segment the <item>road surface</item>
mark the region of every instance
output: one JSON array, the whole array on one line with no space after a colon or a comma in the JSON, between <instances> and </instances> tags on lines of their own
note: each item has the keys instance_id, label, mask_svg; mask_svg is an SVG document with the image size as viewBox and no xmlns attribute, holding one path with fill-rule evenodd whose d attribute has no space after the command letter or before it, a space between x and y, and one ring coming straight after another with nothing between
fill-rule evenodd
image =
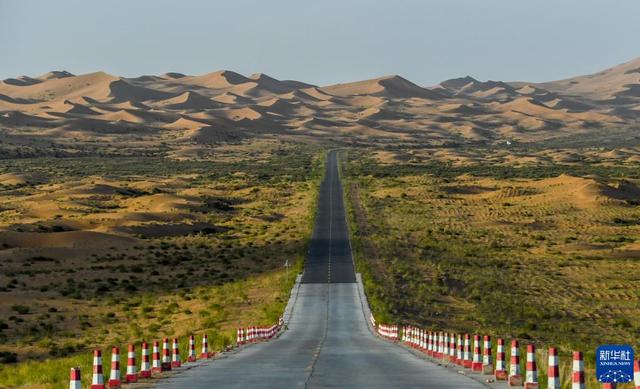
<instances>
[{"instance_id":1,"label":"road surface","mask_svg":"<svg viewBox=\"0 0 640 389\"><path fill-rule=\"evenodd\" d=\"M447 388L485 388L483 384L417 357L406 349L374 336L368 327L357 286L345 217L341 182L338 174L336 152L329 152L325 178L321 186L317 218L308 258L291 315L288 329L278 339L245 347L202 366L185 371L159 382L156 387L161 389L172 388L207 389L212 388Z\"/></svg>"}]
</instances>

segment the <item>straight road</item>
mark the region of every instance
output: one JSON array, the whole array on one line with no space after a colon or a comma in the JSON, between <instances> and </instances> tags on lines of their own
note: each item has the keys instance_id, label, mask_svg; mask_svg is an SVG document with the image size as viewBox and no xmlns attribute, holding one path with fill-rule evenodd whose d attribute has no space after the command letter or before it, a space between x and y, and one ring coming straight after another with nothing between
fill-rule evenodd
<instances>
[{"instance_id":1,"label":"straight road","mask_svg":"<svg viewBox=\"0 0 640 389\"><path fill-rule=\"evenodd\" d=\"M369 329L356 283L344 210L341 184L338 172L336 152L330 152L326 164L326 175L321 187L318 213L310 250L287 330L276 340L250 346L199 367L185 371L159 382L156 388L190 388L194 389L223 388L435 388L453 389L486 387L480 383L417 357L408 350L374 336Z\"/></svg>"}]
</instances>

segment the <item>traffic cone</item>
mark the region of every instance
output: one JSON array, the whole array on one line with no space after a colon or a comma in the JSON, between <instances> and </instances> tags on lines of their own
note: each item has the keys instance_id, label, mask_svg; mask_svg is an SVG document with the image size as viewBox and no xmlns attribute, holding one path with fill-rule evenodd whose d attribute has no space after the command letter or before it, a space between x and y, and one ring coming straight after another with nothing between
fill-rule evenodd
<instances>
[{"instance_id":1,"label":"traffic cone","mask_svg":"<svg viewBox=\"0 0 640 389\"><path fill-rule=\"evenodd\" d=\"M640 360L635 360L634 363L634 385L635 389L640 389Z\"/></svg>"},{"instance_id":2,"label":"traffic cone","mask_svg":"<svg viewBox=\"0 0 640 389\"><path fill-rule=\"evenodd\" d=\"M179 347L179 343L177 338L173 338L173 357L171 363L172 368L176 368L181 367L181 361Z\"/></svg>"},{"instance_id":3,"label":"traffic cone","mask_svg":"<svg viewBox=\"0 0 640 389\"><path fill-rule=\"evenodd\" d=\"M548 349L548 373L547 371L548 379L548 384L547 389L561 389L561 385L560 381L558 359L558 351L556 347L552 347Z\"/></svg>"},{"instance_id":4,"label":"traffic cone","mask_svg":"<svg viewBox=\"0 0 640 389\"><path fill-rule=\"evenodd\" d=\"M169 340L166 336L163 340L162 360L161 363L161 371L170 371L172 366L171 365L171 355L169 345Z\"/></svg>"},{"instance_id":5,"label":"traffic cone","mask_svg":"<svg viewBox=\"0 0 640 389\"><path fill-rule=\"evenodd\" d=\"M141 365L139 375L140 378L147 378L151 377L151 370L149 354L149 346L147 342L142 342Z\"/></svg>"},{"instance_id":6,"label":"traffic cone","mask_svg":"<svg viewBox=\"0 0 640 389\"><path fill-rule=\"evenodd\" d=\"M80 368L76 367L77 368L71 368L70 371L70 378L69 389L82 389Z\"/></svg>"},{"instance_id":7,"label":"traffic cone","mask_svg":"<svg viewBox=\"0 0 640 389\"><path fill-rule=\"evenodd\" d=\"M153 346L153 351L152 368L152 372L161 372L162 370L161 360L160 356L159 343L158 341L154 341Z\"/></svg>"},{"instance_id":8,"label":"traffic cone","mask_svg":"<svg viewBox=\"0 0 640 389\"><path fill-rule=\"evenodd\" d=\"M482 370L483 374L487 374L490 375L494 373L494 368L493 363L492 352L491 337L485 334L484 339L483 357L482 366Z\"/></svg>"},{"instance_id":9,"label":"traffic cone","mask_svg":"<svg viewBox=\"0 0 640 389\"><path fill-rule=\"evenodd\" d=\"M128 346L127 363L127 367L125 379L126 383L137 382L138 376L136 370L136 360L135 347L132 343Z\"/></svg>"},{"instance_id":10,"label":"traffic cone","mask_svg":"<svg viewBox=\"0 0 640 389\"><path fill-rule=\"evenodd\" d=\"M187 361L190 362L195 362L197 358L196 359L195 348L195 339L194 335L190 335L189 340L189 348Z\"/></svg>"},{"instance_id":11,"label":"traffic cone","mask_svg":"<svg viewBox=\"0 0 640 389\"><path fill-rule=\"evenodd\" d=\"M510 370L509 374L508 381L509 386L522 386L522 379L520 367L520 357L519 342L516 340L512 340L511 348L510 363Z\"/></svg>"},{"instance_id":12,"label":"traffic cone","mask_svg":"<svg viewBox=\"0 0 640 389\"><path fill-rule=\"evenodd\" d=\"M103 371L102 359L101 354L101 350L94 350L93 365L93 369L92 382L91 389L105 389Z\"/></svg>"},{"instance_id":13,"label":"traffic cone","mask_svg":"<svg viewBox=\"0 0 640 389\"><path fill-rule=\"evenodd\" d=\"M465 333L464 337L464 341L463 360L463 367L466 368L472 368L471 349L470 339L470 335Z\"/></svg>"},{"instance_id":14,"label":"traffic cone","mask_svg":"<svg viewBox=\"0 0 640 389\"><path fill-rule=\"evenodd\" d=\"M203 336L201 358L205 358L206 359L210 357L210 355L208 349L208 337L206 333Z\"/></svg>"},{"instance_id":15,"label":"traffic cone","mask_svg":"<svg viewBox=\"0 0 640 389\"><path fill-rule=\"evenodd\" d=\"M110 377L108 383L108 388L120 388L121 384L120 365L120 355L118 347L113 347L112 350Z\"/></svg>"},{"instance_id":16,"label":"traffic cone","mask_svg":"<svg viewBox=\"0 0 640 389\"><path fill-rule=\"evenodd\" d=\"M474 371L481 372L483 369L481 351L480 336L478 335L474 335L474 349L472 365L472 371Z\"/></svg>"},{"instance_id":17,"label":"traffic cone","mask_svg":"<svg viewBox=\"0 0 640 389\"><path fill-rule=\"evenodd\" d=\"M538 374L537 370L536 357L535 353L536 349L534 344L528 344L527 347L526 368L525 381L524 385L525 389L538 389Z\"/></svg>"},{"instance_id":18,"label":"traffic cone","mask_svg":"<svg viewBox=\"0 0 640 389\"><path fill-rule=\"evenodd\" d=\"M573 352L572 380L572 389L585 389L585 383L584 366L583 353L578 351L579 352Z\"/></svg>"},{"instance_id":19,"label":"traffic cone","mask_svg":"<svg viewBox=\"0 0 640 389\"><path fill-rule=\"evenodd\" d=\"M456 364L460 365L461 367L463 364L463 348L462 335L458 333L457 338L457 349Z\"/></svg>"}]
</instances>

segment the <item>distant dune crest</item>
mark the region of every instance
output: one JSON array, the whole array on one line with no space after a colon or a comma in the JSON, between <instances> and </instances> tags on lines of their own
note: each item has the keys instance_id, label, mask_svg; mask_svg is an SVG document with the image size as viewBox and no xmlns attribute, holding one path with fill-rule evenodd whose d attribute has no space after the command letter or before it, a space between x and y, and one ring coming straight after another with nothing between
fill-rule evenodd
<instances>
[{"instance_id":1,"label":"distant dune crest","mask_svg":"<svg viewBox=\"0 0 640 389\"><path fill-rule=\"evenodd\" d=\"M384 138L435 144L530 142L637 126L640 115L640 58L595 74L545 83L480 81L470 76L446 80L433 87L422 87L398 75L327 86L318 86L298 81L279 80L261 72L247 76L226 69L196 76L170 72L158 76L146 75L134 78L123 78L101 72L78 75L62 70L52 71L37 77L21 76L0 81L0 126L16 135L33 128L47 129L42 133L55 141L80 134L93 139L108 137L139 136L155 136L175 142L205 143L265 133L314 136L347 136L368 141Z\"/></svg>"}]
</instances>

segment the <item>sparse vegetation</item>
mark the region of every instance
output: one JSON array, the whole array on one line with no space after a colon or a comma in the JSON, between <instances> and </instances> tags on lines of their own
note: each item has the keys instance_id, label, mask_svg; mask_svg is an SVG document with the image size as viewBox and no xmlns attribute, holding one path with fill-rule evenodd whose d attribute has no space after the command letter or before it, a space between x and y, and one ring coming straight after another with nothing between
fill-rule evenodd
<instances>
[{"instance_id":1,"label":"sparse vegetation","mask_svg":"<svg viewBox=\"0 0 640 389\"><path fill-rule=\"evenodd\" d=\"M0 202L6 211L0 211L0 238L6 245L0 252L0 284L2 288L0 350L6 364L0 367L0 386L17 387L42 383L48 388L66 387L69 366L76 364L90 372L91 348L100 347L107 353L110 346L174 336L180 336L186 349L186 335L208 333L210 346L219 349L233 341L237 325L272 324L283 311L294 278L285 280L282 266L287 258L299 271L311 231L317 184L322 170L323 153L313 147L282 145L285 151L255 158L248 156L225 162L181 162L161 159L99 158L8 160L2 167L3 171L37 175L43 179L37 184L0 190Z\"/></svg>"},{"instance_id":2,"label":"sparse vegetation","mask_svg":"<svg viewBox=\"0 0 640 389\"><path fill-rule=\"evenodd\" d=\"M542 352L545 345L555 345L567 353L573 349L583 349L592 364L596 345L610 343L629 343L637 347L640 330L633 319L640 314L640 285L637 241L640 237L640 227L631 221L640 219L640 209L628 202L640 196L635 179L638 169L616 166L601 167L552 165L523 170L489 165L464 165L456 167L436 162L408 166L400 162L381 164L363 152L349 151L345 172L355 249L359 271L363 273L372 309L381 320L435 328L446 331L478 333L536 342Z\"/></svg>"}]
</instances>

